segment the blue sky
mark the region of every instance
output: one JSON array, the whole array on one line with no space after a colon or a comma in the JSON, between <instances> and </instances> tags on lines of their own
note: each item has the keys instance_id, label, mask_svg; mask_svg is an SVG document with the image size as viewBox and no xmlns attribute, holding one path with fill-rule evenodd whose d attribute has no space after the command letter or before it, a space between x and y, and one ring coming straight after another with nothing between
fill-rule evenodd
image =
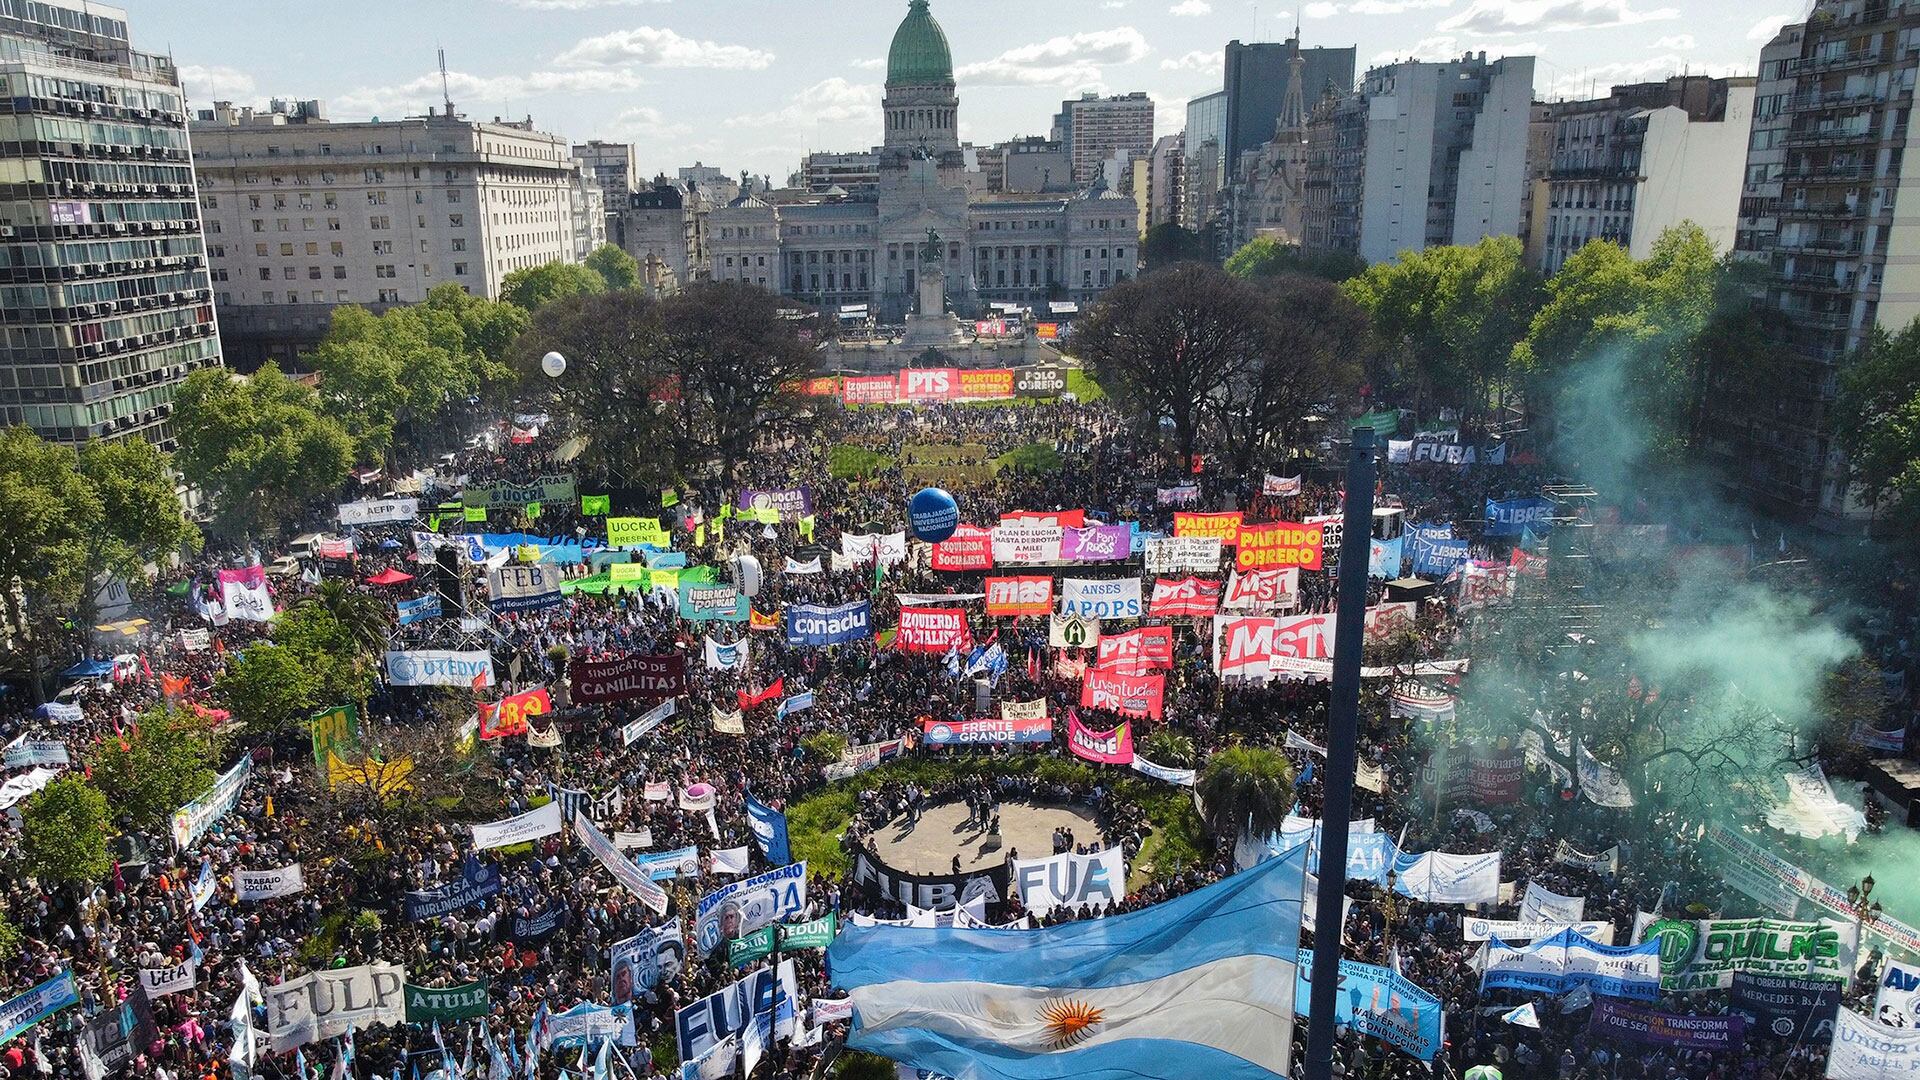
<instances>
[{"instance_id":1,"label":"blue sky","mask_svg":"<svg viewBox=\"0 0 1920 1080\"><path fill-rule=\"evenodd\" d=\"M323 98L336 120L415 115L441 99L434 49L446 48L454 99L471 116L532 114L537 126L580 140L593 137L634 142L645 174L696 162L785 178L809 149L864 149L878 140L883 57L906 0L339 0L299 4L281 0L126 0L136 47L174 54L192 100L264 104L269 97ZM1808 0L1265 0L932 0L958 67L962 138L983 144L1045 131L1061 100L1082 91L1147 91L1157 101L1160 134L1181 130L1185 99L1219 88L1226 40L1283 40L1298 10L1306 44L1357 45L1360 68L1398 58L1443 59L1468 51L1537 56L1536 93L1543 97L1586 96L1586 89L1680 73L1752 74L1760 47L1781 23L1802 19Z\"/></svg>"}]
</instances>

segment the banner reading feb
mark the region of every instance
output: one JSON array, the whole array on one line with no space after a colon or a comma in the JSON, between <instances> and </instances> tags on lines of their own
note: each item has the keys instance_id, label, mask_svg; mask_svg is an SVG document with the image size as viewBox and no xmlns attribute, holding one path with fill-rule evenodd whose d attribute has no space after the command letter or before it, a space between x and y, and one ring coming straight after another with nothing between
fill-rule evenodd
<instances>
[{"instance_id":1,"label":"banner reading feb","mask_svg":"<svg viewBox=\"0 0 1920 1080\"><path fill-rule=\"evenodd\" d=\"M1324 527L1319 524L1307 525L1285 522L1241 527L1238 532L1239 545L1236 551L1236 568L1241 571L1295 567L1306 570L1321 570L1323 561Z\"/></svg>"},{"instance_id":2,"label":"banner reading feb","mask_svg":"<svg viewBox=\"0 0 1920 1080\"><path fill-rule=\"evenodd\" d=\"M1174 537L1219 538L1223 546L1232 547L1241 529L1242 514L1238 511L1213 513L1178 511L1174 514Z\"/></svg>"}]
</instances>

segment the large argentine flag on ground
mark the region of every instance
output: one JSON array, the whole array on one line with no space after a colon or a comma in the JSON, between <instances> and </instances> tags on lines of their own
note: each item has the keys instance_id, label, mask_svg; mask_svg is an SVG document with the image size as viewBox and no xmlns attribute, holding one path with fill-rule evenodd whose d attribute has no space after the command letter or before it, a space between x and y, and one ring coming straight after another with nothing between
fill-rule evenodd
<instances>
[{"instance_id":1,"label":"large argentine flag on ground","mask_svg":"<svg viewBox=\"0 0 1920 1080\"><path fill-rule=\"evenodd\" d=\"M1135 913L1031 931L930 929L882 926L845 928L827 952L834 985L851 991L855 1022L847 1046L962 1080L1132 1080L1189 1076L1220 1080L1284 1077L1289 1070L1294 1008L1294 960L1300 928L1304 845L1205 889Z\"/></svg>"}]
</instances>

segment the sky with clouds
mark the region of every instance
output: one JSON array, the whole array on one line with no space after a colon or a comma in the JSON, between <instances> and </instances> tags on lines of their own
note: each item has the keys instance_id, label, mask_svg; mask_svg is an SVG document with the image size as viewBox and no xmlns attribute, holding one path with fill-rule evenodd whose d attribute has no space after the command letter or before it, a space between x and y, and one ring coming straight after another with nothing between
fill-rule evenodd
<instances>
[{"instance_id":1,"label":"sky with clouds","mask_svg":"<svg viewBox=\"0 0 1920 1080\"><path fill-rule=\"evenodd\" d=\"M809 150L859 150L878 141L885 52L906 0L341 0L301 5L239 0L125 0L136 47L174 55L191 100L263 104L271 97L324 99L335 120L416 115L442 98L434 50L446 48L453 99L470 116L533 115L536 125L580 141L593 137L635 143L644 175L696 162L784 178ZM1441 61L1468 51L1536 56L1536 93L1543 98L1587 96L1587 89L1681 73L1752 74L1761 45L1784 23L1803 18L1808 0L1175 0L931 0L953 49L961 102L961 137L981 145L1045 131L1063 96L1145 90L1155 99L1160 134L1181 130L1186 99L1220 88L1224 42L1285 39L1298 16L1306 45L1356 46L1360 67L1407 58Z\"/></svg>"}]
</instances>

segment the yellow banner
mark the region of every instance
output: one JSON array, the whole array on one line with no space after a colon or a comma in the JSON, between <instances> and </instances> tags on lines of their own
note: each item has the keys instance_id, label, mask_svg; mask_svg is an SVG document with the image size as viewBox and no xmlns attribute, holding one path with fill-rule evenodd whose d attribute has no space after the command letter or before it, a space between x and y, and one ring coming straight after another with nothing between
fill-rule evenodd
<instances>
[{"instance_id":1,"label":"yellow banner","mask_svg":"<svg viewBox=\"0 0 1920 1080\"><path fill-rule=\"evenodd\" d=\"M609 546L616 547L649 544L663 548L669 546L668 532L657 518L625 517L608 517L607 522L608 540Z\"/></svg>"},{"instance_id":2,"label":"yellow banner","mask_svg":"<svg viewBox=\"0 0 1920 1080\"><path fill-rule=\"evenodd\" d=\"M346 782L364 785L383 801L412 788L409 777L415 768L412 756L402 756L389 761L370 759L357 763L344 762L336 753L328 756L328 774L329 788Z\"/></svg>"}]
</instances>

